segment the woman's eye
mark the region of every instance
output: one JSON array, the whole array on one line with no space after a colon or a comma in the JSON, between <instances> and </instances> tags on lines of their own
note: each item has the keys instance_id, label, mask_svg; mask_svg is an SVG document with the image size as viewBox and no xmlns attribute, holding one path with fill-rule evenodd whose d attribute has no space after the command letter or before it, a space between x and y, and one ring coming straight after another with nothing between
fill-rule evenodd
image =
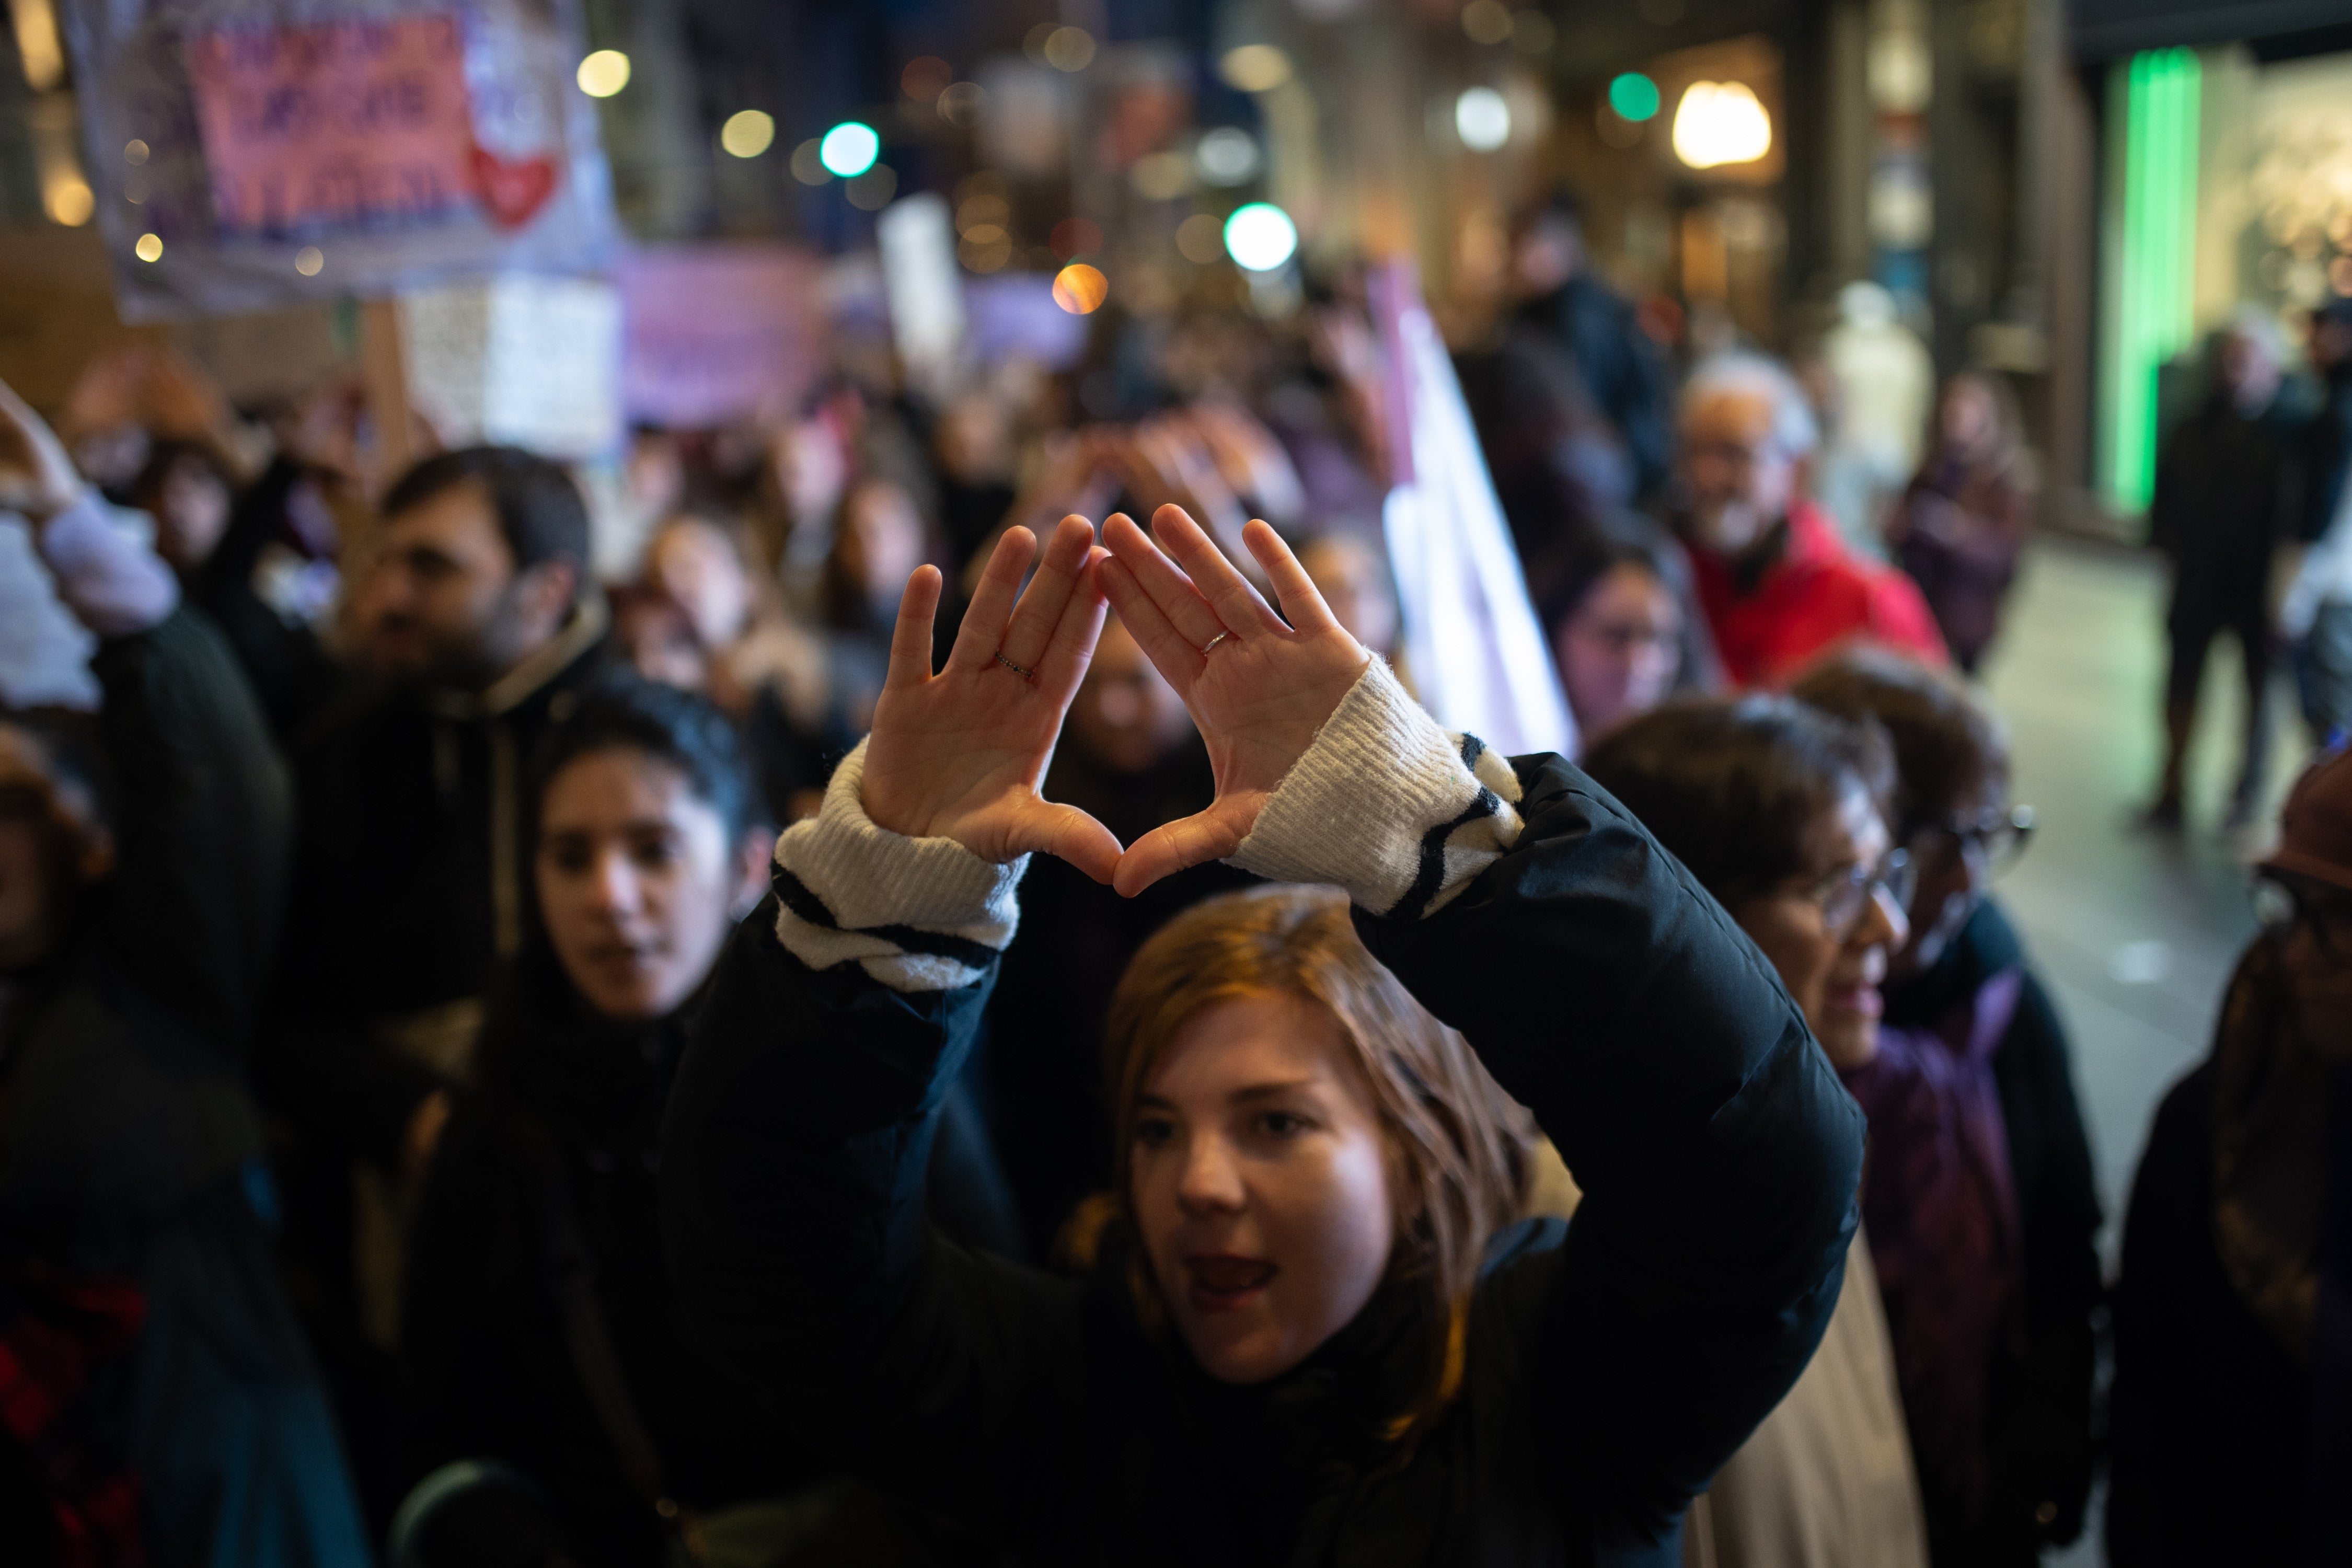
<instances>
[{"instance_id":1,"label":"woman's eye","mask_svg":"<svg viewBox=\"0 0 2352 1568\"><path fill-rule=\"evenodd\" d=\"M1277 1110L1264 1113L1260 1119L1261 1130L1275 1137L1287 1137L1305 1130L1307 1124L1304 1118L1289 1112Z\"/></svg>"},{"instance_id":2,"label":"woman's eye","mask_svg":"<svg viewBox=\"0 0 2352 1568\"><path fill-rule=\"evenodd\" d=\"M656 838L641 841L633 851L633 858L642 867L648 868L659 868L667 867L677 858L677 847L668 838Z\"/></svg>"},{"instance_id":3,"label":"woman's eye","mask_svg":"<svg viewBox=\"0 0 2352 1568\"><path fill-rule=\"evenodd\" d=\"M588 870L593 858L586 847L575 844L560 844L550 847L549 857L558 870L568 875L579 875Z\"/></svg>"},{"instance_id":4,"label":"woman's eye","mask_svg":"<svg viewBox=\"0 0 2352 1568\"><path fill-rule=\"evenodd\" d=\"M1174 1136L1173 1124L1164 1120L1147 1119L1139 1121L1135 1126L1134 1139L1139 1145L1155 1150L1164 1145Z\"/></svg>"}]
</instances>

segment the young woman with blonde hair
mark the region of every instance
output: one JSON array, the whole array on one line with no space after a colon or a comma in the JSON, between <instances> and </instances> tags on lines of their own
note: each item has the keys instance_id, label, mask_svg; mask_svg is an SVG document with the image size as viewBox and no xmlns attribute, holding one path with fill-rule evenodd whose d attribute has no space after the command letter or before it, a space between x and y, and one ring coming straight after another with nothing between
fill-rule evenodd
<instances>
[{"instance_id":1,"label":"young woman with blonde hair","mask_svg":"<svg viewBox=\"0 0 2352 1568\"><path fill-rule=\"evenodd\" d=\"M1128 519L1063 521L1025 592L1035 539L1010 530L991 562L943 671L930 669L935 571L909 581L872 735L835 773L823 811L780 840L770 900L735 935L677 1077L661 1170L667 1249L689 1323L811 1441L1040 1563L1674 1563L1682 1510L1803 1367L1836 1300L1860 1171L1860 1119L1761 953L1624 809L1558 757L1506 760L1438 728L1334 619L1272 529L1253 522L1244 541L1276 590L1278 616L1179 509L1161 508L1154 541ZM1208 858L1338 893L1261 893L1182 917L1139 958L1113 1012L1120 1215L1088 1277L1059 1279L960 1251L926 1224L920 1179L941 1096L978 1035L1027 854L1054 852L1127 894ZM1185 700L1212 752L1219 795L1208 810L1121 846L1091 817L1035 793L1102 621L1105 596ZM1585 1187L1576 1219L1512 1226L1528 1133L1509 1100L1527 1106Z\"/></svg>"}]
</instances>

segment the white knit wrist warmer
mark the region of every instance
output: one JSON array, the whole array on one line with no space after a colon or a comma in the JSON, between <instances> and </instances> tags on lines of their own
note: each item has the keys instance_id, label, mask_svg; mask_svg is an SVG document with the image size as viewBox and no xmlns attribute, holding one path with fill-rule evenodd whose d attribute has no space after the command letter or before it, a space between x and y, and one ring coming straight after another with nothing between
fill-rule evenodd
<instances>
[{"instance_id":1,"label":"white knit wrist warmer","mask_svg":"<svg viewBox=\"0 0 2352 1568\"><path fill-rule=\"evenodd\" d=\"M1013 938L1019 916L1015 889L1029 858L995 866L945 837L913 838L878 827L866 816L860 793L866 742L861 742L834 772L820 814L787 827L777 843L771 882L779 898L777 939L812 971L856 960L874 980L902 992L951 990L977 982Z\"/></svg>"},{"instance_id":2,"label":"white knit wrist warmer","mask_svg":"<svg viewBox=\"0 0 2352 1568\"><path fill-rule=\"evenodd\" d=\"M1375 913L1415 920L1440 909L1515 843L1521 830L1519 782L1507 762L1472 736L1449 736L1401 687L1384 662L1376 657L1276 789L1229 863L1274 880L1337 884L1359 905Z\"/></svg>"}]
</instances>

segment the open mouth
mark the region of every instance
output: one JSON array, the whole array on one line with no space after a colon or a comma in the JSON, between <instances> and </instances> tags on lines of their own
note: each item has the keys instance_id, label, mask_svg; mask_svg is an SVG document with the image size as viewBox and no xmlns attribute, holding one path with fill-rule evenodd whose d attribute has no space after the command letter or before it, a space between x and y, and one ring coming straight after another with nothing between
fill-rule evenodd
<instances>
[{"instance_id":1,"label":"open mouth","mask_svg":"<svg viewBox=\"0 0 2352 1568\"><path fill-rule=\"evenodd\" d=\"M1185 1259L1190 1298L1196 1310L1211 1312L1233 1311L1255 1300L1267 1287L1276 1269L1269 1261L1227 1255L1193 1255Z\"/></svg>"}]
</instances>

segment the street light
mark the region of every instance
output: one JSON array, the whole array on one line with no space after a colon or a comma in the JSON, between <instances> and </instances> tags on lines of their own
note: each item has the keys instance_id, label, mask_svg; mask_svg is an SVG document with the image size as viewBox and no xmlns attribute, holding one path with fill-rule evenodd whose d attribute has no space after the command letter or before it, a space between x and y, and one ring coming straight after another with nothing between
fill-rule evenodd
<instances>
[{"instance_id":1,"label":"street light","mask_svg":"<svg viewBox=\"0 0 2352 1568\"><path fill-rule=\"evenodd\" d=\"M825 170L846 180L864 174L877 163L881 148L877 132L866 123L852 121L836 124L825 132L819 144L819 159Z\"/></svg>"},{"instance_id":2,"label":"street light","mask_svg":"<svg viewBox=\"0 0 2352 1568\"><path fill-rule=\"evenodd\" d=\"M1465 89L1455 101L1455 128L1465 146L1475 152L1489 153L1501 149L1510 138L1511 118L1508 103L1496 89L1482 86Z\"/></svg>"},{"instance_id":3,"label":"street light","mask_svg":"<svg viewBox=\"0 0 2352 1568\"><path fill-rule=\"evenodd\" d=\"M1249 203L1236 209L1226 221L1223 233L1225 250L1239 266L1251 271L1266 272L1279 268L1289 260L1297 249L1297 235L1294 222L1285 211L1270 203Z\"/></svg>"}]
</instances>

